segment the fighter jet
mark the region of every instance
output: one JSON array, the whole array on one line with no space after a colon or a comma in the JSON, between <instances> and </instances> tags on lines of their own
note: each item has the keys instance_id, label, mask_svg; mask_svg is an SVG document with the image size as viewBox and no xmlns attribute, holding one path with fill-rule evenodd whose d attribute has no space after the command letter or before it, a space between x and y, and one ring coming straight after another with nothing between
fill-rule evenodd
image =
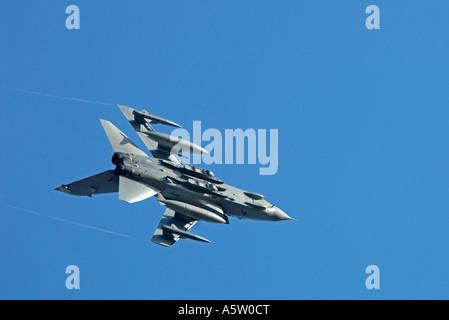
<instances>
[{"instance_id":1,"label":"fighter jet","mask_svg":"<svg viewBox=\"0 0 449 320\"><path fill-rule=\"evenodd\" d=\"M228 216L244 219L271 221L292 220L289 216L280 209L266 201L263 195L242 190L225 183L211 172L191 165L183 165L178 156L179 151L194 153L208 153L203 148L188 141L160 132L156 132L150 124L159 124L177 127L181 127L172 121L124 106L117 105L153 156L152 158L139 148L121 131L107 120L100 120L114 152L112 159L115 168L67 185L63 185L54 189L71 195L92 197L94 195L118 192L118 198L124 202L133 203L155 196L160 204L167 207L151 239L153 243L167 247L171 247L180 239L184 238L202 242L210 241L189 231L199 220L215 223L229 224Z\"/></svg>"}]
</instances>

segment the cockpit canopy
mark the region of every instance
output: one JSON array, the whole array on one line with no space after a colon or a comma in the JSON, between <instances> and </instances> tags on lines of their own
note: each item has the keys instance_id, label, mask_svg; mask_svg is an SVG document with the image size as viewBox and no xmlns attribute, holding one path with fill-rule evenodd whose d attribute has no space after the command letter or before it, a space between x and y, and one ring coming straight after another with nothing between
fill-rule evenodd
<instances>
[{"instance_id":1,"label":"cockpit canopy","mask_svg":"<svg viewBox=\"0 0 449 320\"><path fill-rule=\"evenodd\" d=\"M272 208L275 206L268 202L269 201L264 200L264 203L266 207L266 208L270 209L268 208Z\"/></svg>"}]
</instances>

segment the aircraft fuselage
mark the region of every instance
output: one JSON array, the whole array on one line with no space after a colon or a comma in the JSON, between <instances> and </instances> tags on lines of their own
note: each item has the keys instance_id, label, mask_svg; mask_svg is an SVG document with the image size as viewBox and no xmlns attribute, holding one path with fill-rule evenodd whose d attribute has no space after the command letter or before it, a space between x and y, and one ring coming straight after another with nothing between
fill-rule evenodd
<instances>
[{"instance_id":1,"label":"aircraft fuselage","mask_svg":"<svg viewBox=\"0 0 449 320\"><path fill-rule=\"evenodd\" d=\"M160 191L162 195L167 201L167 206L174 206L180 203L188 204L186 211L192 211L192 208L201 208L209 214L213 213L226 219L225 214L240 219L246 219L272 221L288 220L292 219L278 208L265 201L261 195L253 194L227 184L207 173L210 172L191 166L182 166L164 160L123 153L115 153L112 160L116 167L115 173L146 184ZM197 209L193 209L193 216ZM219 182L214 184L211 180ZM209 222L219 222L218 217L216 221Z\"/></svg>"}]
</instances>

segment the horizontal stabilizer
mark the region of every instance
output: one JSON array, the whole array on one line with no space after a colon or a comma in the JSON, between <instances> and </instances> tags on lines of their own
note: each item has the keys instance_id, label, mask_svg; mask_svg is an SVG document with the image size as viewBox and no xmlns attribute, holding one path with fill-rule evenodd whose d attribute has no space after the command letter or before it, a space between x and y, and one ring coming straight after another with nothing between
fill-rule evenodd
<instances>
[{"instance_id":1,"label":"horizontal stabilizer","mask_svg":"<svg viewBox=\"0 0 449 320\"><path fill-rule=\"evenodd\" d=\"M91 196L95 194L99 194L112 193L118 192L118 177L115 175L113 170L110 170L103 172L87 178L71 183L67 185L62 185L54 190L59 191L73 195L82 196Z\"/></svg>"},{"instance_id":2,"label":"horizontal stabilizer","mask_svg":"<svg viewBox=\"0 0 449 320\"><path fill-rule=\"evenodd\" d=\"M156 195L159 191L153 188L148 185L128 178L124 176L120 176L119 181L119 199L126 202L132 203L144 200L152 196Z\"/></svg>"}]
</instances>

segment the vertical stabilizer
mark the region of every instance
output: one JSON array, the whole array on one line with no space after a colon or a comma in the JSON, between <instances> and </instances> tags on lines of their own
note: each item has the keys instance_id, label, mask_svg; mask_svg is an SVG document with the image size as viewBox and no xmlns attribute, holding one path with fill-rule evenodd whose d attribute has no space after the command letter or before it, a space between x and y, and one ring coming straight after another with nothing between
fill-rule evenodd
<instances>
[{"instance_id":1,"label":"vertical stabilizer","mask_svg":"<svg viewBox=\"0 0 449 320\"><path fill-rule=\"evenodd\" d=\"M140 149L122 132L110 122L106 120L100 119L100 121L104 129L112 147L115 152L120 152L138 155L141 156L149 156Z\"/></svg>"}]
</instances>

